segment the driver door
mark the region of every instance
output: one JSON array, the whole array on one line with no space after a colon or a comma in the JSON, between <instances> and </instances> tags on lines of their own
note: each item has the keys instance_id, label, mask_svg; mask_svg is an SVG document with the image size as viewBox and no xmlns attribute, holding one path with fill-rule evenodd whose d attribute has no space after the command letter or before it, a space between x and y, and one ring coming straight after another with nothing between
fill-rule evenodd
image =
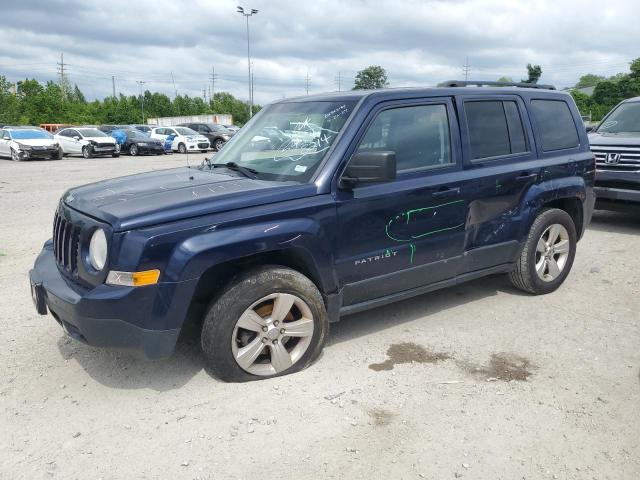
<instances>
[{"instance_id":1,"label":"driver door","mask_svg":"<svg viewBox=\"0 0 640 480\"><path fill-rule=\"evenodd\" d=\"M398 178L391 182L357 185L352 189L338 188L337 209L339 226L337 270L343 294L343 306L355 305L412 290L430 284L455 278L459 268L464 246L467 205L465 198L466 185L461 177L462 163L457 123L451 100L446 97L413 103L394 102L379 108L353 153L374 150L395 152Z\"/></svg>"},{"instance_id":2,"label":"driver door","mask_svg":"<svg viewBox=\"0 0 640 480\"><path fill-rule=\"evenodd\" d=\"M10 136L9 132L3 130L0 136L0 155L5 156L10 156Z\"/></svg>"}]
</instances>

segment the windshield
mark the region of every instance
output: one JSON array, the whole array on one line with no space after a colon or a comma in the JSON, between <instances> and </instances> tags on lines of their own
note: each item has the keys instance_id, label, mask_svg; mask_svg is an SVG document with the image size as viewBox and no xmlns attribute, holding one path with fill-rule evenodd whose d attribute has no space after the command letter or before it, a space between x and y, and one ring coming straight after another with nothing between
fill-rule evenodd
<instances>
[{"instance_id":1,"label":"windshield","mask_svg":"<svg viewBox=\"0 0 640 480\"><path fill-rule=\"evenodd\" d=\"M80 129L75 129L84 137L107 137L107 135L101 131L97 129L91 128L78 128Z\"/></svg>"},{"instance_id":2,"label":"windshield","mask_svg":"<svg viewBox=\"0 0 640 480\"><path fill-rule=\"evenodd\" d=\"M150 136L145 133L141 131L137 130L127 130L125 131L129 139L144 140L150 140Z\"/></svg>"},{"instance_id":3,"label":"windshield","mask_svg":"<svg viewBox=\"0 0 640 480\"><path fill-rule=\"evenodd\" d=\"M597 130L598 133L615 133L640 132L640 102L630 102L619 105L602 123Z\"/></svg>"},{"instance_id":4,"label":"windshield","mask_svg":"<svg viewBox=\"0 0 640 480\"><path fill-rule=\"evenodd\" d=\"M51 134L43 130L37 129L22 129L18 130L10 130L11 136L14 140L24 139L49 139L53 138Z\"/></svg>"},{"instance_id":5,"label":"windshield","mask_svg":"<svg viewBox=\"0 0 640 480\"><path fill-rule=\"evenodd\" d=\"M255 170L258 178L283 181L290 180L304 182L309 180L320 164L345 124L355 105L356 101L326 102L316 102L282 103L264 107L250 124L239 131L225 148L215 156L215 164L232 163Z\"/></svg>"},{"instance_id":6,"label":"windshield","mask_svg":"<svg viewBox=\"0 0 640 480\"><path fill-rule=\"evenodd\" d=\"M186 127L175 127L175 129L179 135L198 135L198 132Z\"/></svg>"}]
</instances>

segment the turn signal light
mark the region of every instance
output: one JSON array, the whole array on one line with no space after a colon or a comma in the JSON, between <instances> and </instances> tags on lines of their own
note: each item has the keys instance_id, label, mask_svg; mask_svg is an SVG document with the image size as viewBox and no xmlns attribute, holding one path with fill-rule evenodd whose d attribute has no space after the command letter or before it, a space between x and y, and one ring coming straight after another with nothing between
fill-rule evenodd
<instances>
[{"instance_id":1,"label":"turn signal light","mask_svg":"<svg viewBox=\"0 0 640 480\"><path fill-rule=\"evenodd\" d=\"M110 271L105 282L110 285L131 286L135 287L142 286L157 284L160 274L160 270L156 269L151 270L134 272Z\"/></svg>"}]
</instances>

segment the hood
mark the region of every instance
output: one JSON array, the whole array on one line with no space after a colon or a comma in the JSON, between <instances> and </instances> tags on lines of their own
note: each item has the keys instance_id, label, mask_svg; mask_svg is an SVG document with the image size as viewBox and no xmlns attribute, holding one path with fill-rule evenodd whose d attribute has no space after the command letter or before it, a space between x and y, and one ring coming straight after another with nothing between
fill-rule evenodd
<instances>
[{"instance_id":1,"label":"hood","mask_svg":"<svg viewBox=\"0 0 640 480\"><path fill-rule=\"evenodd\" d=\"M82 139L89 141L93 141L99 143L115 143L115 139L112 137L85 137Z\"/></svg>"},{"instance_id":2,"label":"hood","mask_svg":"<svg viewBox=\"0 0 640 480\"><path fill-rule=\"evenodd\" d=\"M34 146L50 146L58 143L55 139L13 139L12 141L23 145Z\"/></svg>"},{"instance_id":3,"label":"hood","mask_svg":"<svg viewBox=\"0 0 640 480\"><path fill-rule=\"evenodd\" d=\"M623 146L636 147L640 148L640 132L614 133L603 133L592 132L588 136L591 147L598 146Z\"/></svg>"},{"instance_id":4,"label":"hood","mask_svg":"<svg viewBox=\"0 0 640 480\"><path fill-rule=\"evenodd\" d=\"M155 171L107 180L71 189L63 195L63 200L67 206L110 224L115 231L120 231L241 208L311 196L317 192L314 184L299 184L256 180L237 176L222 169L200 171L195 168L182 167L174 169Z\"/></svg>"}]
</instances>

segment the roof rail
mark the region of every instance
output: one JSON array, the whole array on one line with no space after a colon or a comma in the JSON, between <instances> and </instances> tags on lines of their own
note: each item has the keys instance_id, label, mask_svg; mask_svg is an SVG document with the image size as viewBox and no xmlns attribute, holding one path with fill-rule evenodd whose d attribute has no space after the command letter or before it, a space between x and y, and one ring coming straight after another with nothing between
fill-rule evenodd
<instances>
[{"instance_id":1,"label":"roof rail","mask_svg":"<svg viewBox=\"0 0 640 480\"><path fill-rule=\"evenodd\" d=\"M480 86L513 87L528 88L543 89L556 90L555 86L551 85L537 84L532 83L516 82L487 81L478 81L456 80L449 80L436 85L439 87L465 87L470 85L475 86Z\"/></svg>"}]
</instances>

